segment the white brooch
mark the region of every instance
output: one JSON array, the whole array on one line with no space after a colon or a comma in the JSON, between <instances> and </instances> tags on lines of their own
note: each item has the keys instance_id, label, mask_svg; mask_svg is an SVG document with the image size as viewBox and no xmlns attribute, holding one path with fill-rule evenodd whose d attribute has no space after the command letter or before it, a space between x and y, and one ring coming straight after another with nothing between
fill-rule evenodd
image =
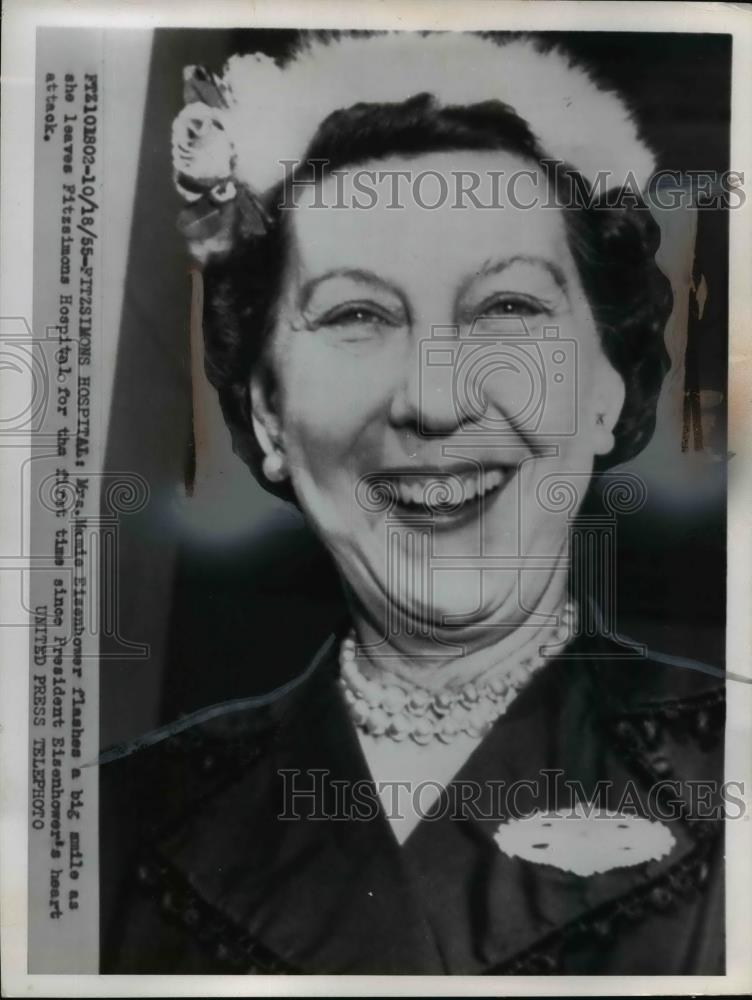
<instances>
[{"instance_id":1,"label":"white brooch","mask_svg":"<svg viewBox=\"0 0 752 1000\"><path fill-rule=\"evenodd\" d=\"M667 826L659 822L629 814L618 813L585 805L580 805L570 812L536 812L530 816L502 823L494 836L497 845L507 856L547 865L582 876L587 876L664 858L676 844L675 838Z\"/></svg>"}]
</instances>

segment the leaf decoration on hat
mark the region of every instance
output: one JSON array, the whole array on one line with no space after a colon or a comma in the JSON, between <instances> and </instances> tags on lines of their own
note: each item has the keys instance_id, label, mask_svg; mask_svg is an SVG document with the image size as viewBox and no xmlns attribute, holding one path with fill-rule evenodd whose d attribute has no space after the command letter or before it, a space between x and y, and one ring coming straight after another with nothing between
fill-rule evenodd
<instances>
[{"instance_id":1,"label":"leaf decoration on hat","mask_svg":"<svg viewBox=\"0 0 752 1000\"><path fill-rule=\"evenodd\" d=\"M245 185L239 185L236 203L237 211L237 231L241 239L246 239L255 236L263 235L268 229L270 222L270 218L259 197L249 188Z\"/></svg>"},{"instance_id":2,"label":"leaf decoration on hat","mask_svg":"<svg viewBox=\"0 0 752 1000\"><path fill-rule=\"evenodd\" d=\"M190 253L200 263L205 263L209 256L224 254L231 249L234 224L234 207L230 201L220 206L212 205L208 200L202 198L200 203L187 207L179 214L177 223L178 229L186 239Z\"/></svg>"},{"instance_id":3,"label":"leaf decoration on hat","mask_svg":"<svg viewBox=\"0 0 752 1000\"><path fill-rule=\"evenodd\" d=\"M222 79L204 67L196 65L184 67L183 75L184 83L183 95L185 105L196 102L205 104L212 108L227 108L229 104L229 89Z\"/></svg>"}]
</instances>

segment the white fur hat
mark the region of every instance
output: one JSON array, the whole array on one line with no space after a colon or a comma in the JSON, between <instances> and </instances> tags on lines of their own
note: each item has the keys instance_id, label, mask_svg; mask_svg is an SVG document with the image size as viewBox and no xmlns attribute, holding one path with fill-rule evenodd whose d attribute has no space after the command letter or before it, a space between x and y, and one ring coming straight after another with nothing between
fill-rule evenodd
<instances>
[{"instance_id":1,"label":"white fur hat","mask_svg":"<svg viewBox=\"0 0 752 1000\"><path fill-rule=\"evenodd\" d=\"M280 64L260 53L231 57L219 78L193 66L185 68L185 107L173 124L173 162L177 187L187 202L196 202L209 191L216 207L237 197L236 181L252 192L262 192L286 176L280 161L301 158L321 122L333 111L359 103L399 102L420 93L430 92L442 105L468 105L498 98L525 120L546 155L574 166L589 181L607 172L606 188L630 184L645 188L655 167L654 156L640 136L623 98L597 84L589 73L558 48L542 50L532 37L491 38L474 34L396 32L377 35L336 35L329 38L308 37L293 55Z\"/></svg>"}]
</instances>

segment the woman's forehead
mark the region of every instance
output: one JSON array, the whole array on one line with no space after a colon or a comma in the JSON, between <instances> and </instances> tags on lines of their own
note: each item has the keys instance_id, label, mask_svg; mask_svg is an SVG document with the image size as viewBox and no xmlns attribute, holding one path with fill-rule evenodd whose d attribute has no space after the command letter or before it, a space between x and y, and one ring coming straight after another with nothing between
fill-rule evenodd
<instances>
[{"instance_id":1,"label":"woman's forehead","mask_svg":"<svg viewBox=\"0 0 752 1000\"><path fill-rule=\"evenodd\" d=\"M548 260L566 272L569 255L562 212L551 202L543 171L523 158L501 151L483 152L435 153L411 158L395 157L353 166L326 177L320 184L296 191L292 222L298 269L305 280L319 273L347 268L373 272L397 281L430 270L448 281L456 275L458 281L488 266L490 261L517 258Z\"/></svg>"}]
</instances>

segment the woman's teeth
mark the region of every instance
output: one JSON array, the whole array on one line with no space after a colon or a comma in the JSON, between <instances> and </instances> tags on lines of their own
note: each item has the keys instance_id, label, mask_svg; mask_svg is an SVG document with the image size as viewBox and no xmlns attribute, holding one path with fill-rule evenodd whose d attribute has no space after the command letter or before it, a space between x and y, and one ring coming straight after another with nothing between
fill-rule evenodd
<instances>
[{"instance_id":1,"label":"woman's teeth","mask_svg":"<svg viewBox=\"0 0 752 1000\"><path fill-rule=\"evenodd\" d=\"M501 469L491 469L483 473L471 472L465 474L449 473L440 475L410 476L396 477L394 481L399 502L404 505L417 505L440 512L449 508L456 508L486 494L500 486L505 477Z\"/></svg>"}]
</instances>

